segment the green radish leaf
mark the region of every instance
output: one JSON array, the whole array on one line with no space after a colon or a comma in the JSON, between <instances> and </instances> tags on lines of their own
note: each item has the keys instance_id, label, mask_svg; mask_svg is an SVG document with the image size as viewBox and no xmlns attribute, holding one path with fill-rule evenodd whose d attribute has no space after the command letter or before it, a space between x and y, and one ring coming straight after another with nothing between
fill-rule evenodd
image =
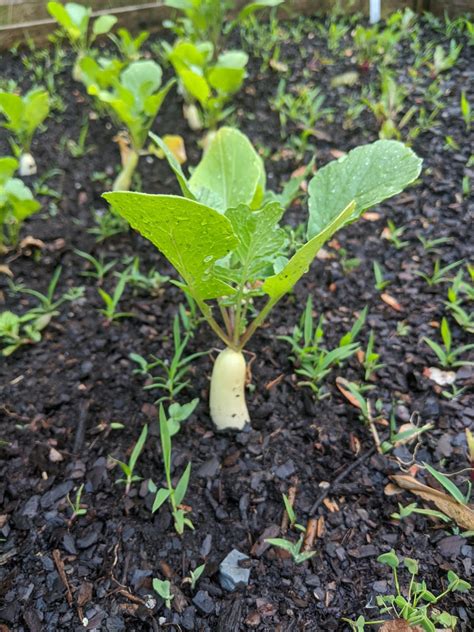
<instances>
[{"instance_id":1,"label":"green radish leaf","mask_svg":"<svg viewBox=\"0 0 474 632\"><path fill-rule=\"evenodd\" d=\"M153 504L152 509L152 513L155 513L163 504L169 497L171 493L170 489L162 488L157 491Z\"/></svg>"},{"instance_id":2,"label":"green radish leaf","mask_svg":"<svg viewBox=\"0 0 474 632\"><path fill-rule=\"evenodd\" d=\"M271 298L277 300L292 289L296 283L308 270L311 263L322 246L340 227L344 225L353 214L356 202L352 201L334 218L322 230L299 249L293 256L283 269L278 274L268 277L263 284L263 291L267 293Z\"/></svg>"},{"instance_id":3,"label":"green radish leaf","mask_svg":"<svg viewBox=\"0 0 474 632\"><path fill-rule=\"evenodd\" d=\"M94 36L102 35L108 33L117 22L117 18L112 15L102 15L95 20L93 24L92 31Z\"/></svg>"},{"instance_id":4,"label":"green radish leaf","mask_svg":"<svg viewBox=\"0 0 474 632\"><path fill-rule=\"evenodd\" d=\"M265 182L265 174L262 160L253 147L247 137L237 130L229 127L223 127L215 135L201 161L194 171L189 181L190 188L198 200L203 200L206 195L211 192L215 201L214 207L223 213L228 209L243 204L249 206L258 205L263 197Z\"/></svg>"},{"instance_id":5,"label":"green radish leaf","mask_svg":"<svg viewBox=\"0 0 474 632\"><path fill-rule=\"evenodd\" d=\"M170 167L174 173L177 179L184 197L194 200L196 199L193 193L191 192L188 181L178 161L175 156L170 150L167 144L158 136L151 132L148 134L153 141L163 152L167 160Z\"/></svg>"},{"instance_id":6,"label":"green radish leaf","mask_svg":"<svg viewBox=\"0 0 474 632\"><path fill-rule=\"evenodd\" d=\"M353 213L345 219L345 224L355 221L367 209L399 193L419 176L422 162L413 151L397 141L380 140L373 143L355 148L342 158L332 162L320 169L309 183L309 207L308 238L312 238L319 233L337 217L351 202L355 201Z\"/></svg>"},{"instance_id":7,"label":"green radish leaf","mask_svg":"<svg viewBox=\"0 0 474 632\"><path fill-rule=\"evenodd\" d=\"M211 208L189 199L166 195L154 195L126 192L111 192L103 195L117 214L125 218L131 226L152 242L166 257L183 278L193 296L203 300L231 294L235 291L216 276L213 269L216 261L226 256L239 244L228 218Z\"/></svg>"},{"instance_id":8,"label":"green radish leaf","mask_svg":"<svg viewBox=\"0 0 474 632\"><path fill-rule=\"evenodd\" d=\"M174 496L176 505L180 505L182 502L185 496L189 482L191 470L191 463L188 464L176 487L174 491Z\"/></svg>"},{"instance_id":9,"label":"green radish leaf","mask_svg":"<svg viewBox=\"0 0 474 632\"><path fill-rule=\"evenodd\" d=\"M276 7L284 2L284 0L257 0L246 5L239 13L237 19L239 21L243 20L248 17L256 11L261 9L270 8Z\"/></svg>"},{"instance_id":10,"label":"green radish leaf","mask_svg":"<svg viewBox=\"0 0 474 632\"><path fill-rule=\"evenodd\" d=\"M225 215L230 221L235 234L239 236L240 243L235 250L232 259L228 263L227 273L232 280L237 283L253 282L266 276L273 271L274 262L285 242L285 232L279 228L278 223L283 213L283 209L278 203L270 202L257 211L243 205L227 210ZM237 268L233 266L237 263Z\"/></svg>"}]
</instances>

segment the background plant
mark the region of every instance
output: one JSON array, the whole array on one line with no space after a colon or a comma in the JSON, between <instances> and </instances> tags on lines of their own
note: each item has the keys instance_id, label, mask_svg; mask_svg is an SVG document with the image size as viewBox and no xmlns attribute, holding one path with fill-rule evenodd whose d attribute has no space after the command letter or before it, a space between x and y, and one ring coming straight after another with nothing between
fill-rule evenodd
<instances>
[{"instance_id":1,"label":"background plant","mask_svg":"<svg viewBox=\"0 0 474 632\"><path fill-rule=\"evenodd\" d=\"M18 241L20 228L25 219L39 211L40 207L39 202L34 199L30 189L19 179L13 176L19 164L15 158L11 157L0 157L0 252L5 248L7 244L15 245Z\"/></svg>"}]
</instances>

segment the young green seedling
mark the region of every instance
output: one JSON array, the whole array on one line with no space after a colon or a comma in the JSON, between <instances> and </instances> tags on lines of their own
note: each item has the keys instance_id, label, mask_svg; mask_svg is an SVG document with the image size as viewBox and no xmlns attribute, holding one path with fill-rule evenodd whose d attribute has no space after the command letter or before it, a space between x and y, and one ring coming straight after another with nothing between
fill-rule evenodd
<instances>
[{"instance_id":1,"label":"young green seedling","mask_svg":"<svg viewBox=\"0 0 474 632\"><path fill-rule=\"evenodd\" d=\"M376 371L380 369L385 367L385 364L378 362L380 355L374 351L375 335L373 330L371 330L367 347L364 353L364 357L363 364L365 371L365 380L368 381L373 375Z\"/></svg>"},{"instance_id":2,"label":"young green seedling","mask_svg":"<svg viewBox=\"0 0 474 632\"><path fill-rule=\"evenodd\" d=\"M0 124L11 132L15 140L11 139L12 150L19 161L19 176L27 176L35 174L37 170L35 160L31 152L31 144L35 132L48 115L50 107L50 98L48 92L40 88L35 88L30 90L23 96L14 93L0 92L0 113L7 119Z\"/></svg>"},{"instance_id":3,"label":"young green seedling","mask_svg":"<svg viewBox=\"0 0 474 632\"><path fill-rule=\"evenodd\" d=\"M162 580L155 578L153 580L153 588L162 599L164 599L166 608L170 609L171 605L171 601L175 598L171 591L171 583L167 580Z\"/></svg>"},{"instance_id":4,"label":"young green seedling","mask_svg":"<svg viewBox=\"0 0 474 632\"><path fill-rule=\"evenodd\" d=\"M447 319L443 317L440 329L444 348L436 342L424 336L423 340L432 350L436 355L440 363L443 368L467 366L473 366L474 362L466 361L458 359L459 356L474 348L474 343L460 346L456 348L452 349L452 340L451 331Z\"/></svg>"},{"instance_id":5,"label":"young green seedling","mask_svg":"<svg viewBox=\"0 0 474 632\"><path fill-rule=\"evenodd\" d=\"M402 241L401 238L406 230L405 226L396 227L393 221L389 219L387 222L387 239L394 245L397 250L403 249L409 245L409 241ZM385 237L385 231L384 234Z\"/></svg>"},{"instance_id":6,"label":"young green seedling","mask_svg":"<svg viewBox=\"0 0 474 632\"><path fill-rule=\"evenodd\" d=\"M86 252L77 249L73 251L79 256L83 258L90 263L93 269L91 269L81 272L81 276L96 278L98 285L102 285L102 284L107 273L116 265L116 261L105 262L102 255L98 259Z\"/></svg>"},{"instance_id":7,"label":"young green seedling","mask_svg":"<svg viewBox=\"0 0 474 632\"><path fill-rule=\"evenodd\" d=\"M468 504L470 500L472 486L470 481L467 481L467 490L465 494L451 481L449 477L438 471L427 463L423 463L424 467L444 488L453 498L457 502L464 505Z\"/></svg>"},{"instance_id":8,"label":"young green seedling","mask_svg":"<svg viewBox=\"0 0 474 632\"><path fill-rule=\"evenodd\" d=\"M15 245L18 241L20 228L24 220L35 213L40 209L40 204L34 198L29 188L20 179L12 177L19 165L18 161L12 157L0 157L0 252L9 244Z\"/></svg>"},{"instance_id":9,"label":"young green seedling","mask_svg":"<svg viewBox=\"0 0 474 632\"><path fill-rule=\"evenodd\" d=\"M414 273L423 278L430 287L445 282L452 280L452 279L446 275L450 271L463 264L465 260L459 260L445 266L441 267L440 261L438 258L433 265L433 270L431 276L422 272L423 271L416 270ZM434 240L439 243L440 243L440 240Z\"/></svg>"},{"instance_id":10,"label":"young green seedling","mask_svg":"<svg viewBox=\"0 0 474 632\"><path fill-rule=\"evenodd\" d=\"M77 81L81 80L81 72L79 66L79 62L90 50L93 43L98 36L107 34L117 22L117 17L110 15L102 15L94 20L91 31L89 26L92 13L92 9L77 3L67 3L64 5L58 2L51 1L46 4L49 13L56 21L69 41L76 54L76 59L73 70L73 78Z\"/></svg>"},{"instance_id":11,"label":"young green seedling","mask_svg":"<svg viewBox=\"0 0 474 632\"><path fill-rule=\"evenodd\" d=\"M373 269L375 281L374 285L376 290L383 292L386 287L390 284L390 281L384 278L384 272L382 267L377 261L373 261Z\"/></svg>"},{"instance_id":12,"label":"young green seedling","mask_svg":"<svg viewBox=\"0 0 474 632\"><path fill-rule=\"evenodd\" d=\"M191 520L185 516L188 510L181 505L187 491L191 472L191 463L188 464L178 482L175 488L173 487L171 473L171 436L168 419L166 417L162 403L160 405L159 414L160 432L163 461L167 486L159 489L156 486L151 480L149 483L149 490L156 494L152 509L153 514L168 500L170 504L176 532L181 536L186 526L194 531L194 526Z\"/></svg>"},{"instance_id":13,"label":"young green seedling","mask_svg":"<svg viewBox=\"0 0 474 632\"><path fill-rule=\"evenodd\" d=\"M81 484L76 493L74 503L71 499L68 493L67 498L68 503L72 510L72 514L70 520L71 524L77 517L87 514L87 506L85 506L81 503L81 499L84 487L84 484Z\"/></svg>"},{"instance_id":14,"label":"young green seedling","mask_svg":"<svg viewBox=\"0 0 474 632\"><path fill-rule=\"evenodd\" d=\"M133 37L127 29L123 28L119 28L116 35L112 33L109 37L117 47L124 60L129 63L139 60L142 55L141 47L148 38L150 34L146 31L141 31L137 37Z\"/></svg>"},{"instance_id":15,"label":"young green seedling","mask_svg":"<svg viewBox=\"0 0 474 632\"><path fill-rule=\"evenodd\" d=\"M183 580L183 584L188 582L190 585L191 591L194 591L198 581L203 573L205 569L206 564L199 565L194 571L190 569L190 575Z\"/></svg>"},{"instance_id":16,"label":"young green seedling","mask_svg":"<svg viewBox=\"0 0 474 632\"><path fill-rule=\"evenodd\" d=\"M270 538L265 540L267 543L282 549L290 553L295 564L300 564L306 561L315 555L317 551L309 551L303 552L301 551L303 544L304 537L302 534L296 543L282 538Z\"/></svg>"},{"instance_id":17,"label":"young green seedling","mask_svg":"<svg viewBox=\"0 0 474 632\"><path fill-rule=\"evenodd\" d=\"M133 62L120 72L123 64L110 62L105 67L90 57L86 57L79 62L82 75L81 79L86 86L89 94L95 97L102 107L118 125L125 126L128 133L130 145L122 147L122 169L113 184L113 191L129 190L133 176L144 148L148 133L159 111L164 100L175 81L170 81L160 90L162 82L162 69L153 60L142 60Z\"/></svg>"},{"instance_id":18,"label":"young green seedling","mask_svg":"<svg viewBox=\"0 0 474 632\"><path fill-rule=\"evenodd\" d=\"M425 238L421 233L416 236L422 245L425 252L435 251L438 246L450 243L451 239L447 237L444 237L432 239Z\"/></svg>"},{"instance_id":19,"label":"young green seedling","mask_svg":"<svg viewBox=\"0 0 474 632\"><path fill-rule=\"evenodd\" d=\"M142 430L138 439L131 453L128 463L123 462L117 459L113 458L114 461L117 462L126 478L116 480L117 484L125 484L125 495L129 494L132 484L143 479L134 473L137 461L145 445L148 433L148 427L146 424Z\"/></svg>"},{"instance_id":20,"label":"young green seedling","mask_svg":"<svg viewBox=\"0 0 474 632\"><path fill-rule=\"evenodd\" d=\"M401 590L398 573L401 562L393 549L389 552L381 555L377 559L377 561L390 567L392 571L396 594L390 595L377 596L376 601L380 614L390 614L392 619L406 621L410 627L420 627L427 632L434 632L441 627L454 630L457 623L457 618L447 612L440 611L436 606L448 593L456 591L466 593L470 590L471 585L459 577L452 570L447 573L448 587L437 596L428 589L425 580L418 582L416 578L419 572L419 565L416 560L404 557L403 564L410 576L408 589ZM367 621L362 615L355 621L344 619L355 632L363 632L366 625L381 625L385 620Z\"/></svg>"},{"instance_id":21,"label":"young green seedling","mask_svg":"<svg viewBox=\"0 0 474 632\"><path fill-rule=\"evenodd\" d=\"M218 356L213 369L210 388L211 415L217 427L241 429L249 419L245 398L246 364L242 351L273 308L308 270L319 249L337 230L359 218L366 209L399 192L418 177L422 162L410 149L395 141L380 141L354 149L347 156L320 169L309 183L309 211L306 242L287 260L282 260L280 253L285 241L285 233L278 225L284 211L277 202L267 202L265 194L265 173L262 161L246 137L236 129L222 128L215 135L201 161L188 180L162 139L151 135L167 157L180 185L183 196L117 192L103 194L114 211L126 219L164 254L181 276L180 287L193 298L209 325L226 347ZM212 309L211 301L216 301L217 311Z\"/></svg>"},{"instance_id":22,"label":"young green seedling","mask_svg":"<svg viewBox=\"0 0 474 632\"><path fill-rule=\"evenodd\" d=\"M129 312L118 312L117 310L118 304L122 296L128 281L129 275L129 270L125 269L118 277L117 284L112 294L107 293L105 290L99 287L97 289L105 304L105 308L99 310L106 318L106 323L109 324L115 320L122 318L134 316Z\"/></svg>"}]
</instances>

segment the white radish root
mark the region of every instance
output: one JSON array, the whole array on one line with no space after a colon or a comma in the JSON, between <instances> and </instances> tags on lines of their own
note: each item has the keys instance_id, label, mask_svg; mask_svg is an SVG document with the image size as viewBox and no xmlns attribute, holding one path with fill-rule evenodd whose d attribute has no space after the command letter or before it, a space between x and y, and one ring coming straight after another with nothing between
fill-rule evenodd
<instances>
[{"instance_id":1,"label":"white radish root","mask_svg":"<svg viewBox=\"0 0 474 632\"><path fill-rule=\"evenodd\" d=\"M227 347L218 356L214 364L211 378L210 393L210 410L211 418L219 430L232 429L241 430L249 420L249 416L245 398L246 364L243 354Z\"/></svg>"}]
</instances>

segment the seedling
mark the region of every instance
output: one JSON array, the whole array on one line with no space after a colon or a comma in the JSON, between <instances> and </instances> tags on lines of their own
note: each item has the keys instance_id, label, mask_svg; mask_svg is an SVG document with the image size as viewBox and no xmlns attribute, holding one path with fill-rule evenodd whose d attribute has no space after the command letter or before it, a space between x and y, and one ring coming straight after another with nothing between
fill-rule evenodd
<instances>
[{"instance_id":1,"label":"seedling","mask_svg":"<svg viewBox=\"0 0 474 632\"><path fill-rule=\"evenodd\" d=\"M374 351L375 335L373 330L371 330L366 350L365 349L364 356L363 364L365 371L365 380L368 381L373 375L376 371L380 369L385 367L385 364L378 362L380 355Z\"/></svg>"},{"instance_id":2,"label":"seedling","mask_svg":"<svg viewBox=\"0 0 474 632\"><path fill-rule=\"evenodd\" d=\"M412 423L406 424L404 425L403 429L398 429L397 426L394 407L392 409L389 425L390 431L389 439L381 442L381 449L383 453L387 453L399 445L411 442L425 432L433 429L433 425L429 423L425 424L422 426L418 426Z\"/></svg>"},{"instance_id":3,"label":"seedling","mask_svg":"<svg viewBox=\"0 0 474 632\"><path fill-rule=\"evenodd\" d=\"M104 213L101 211L96 211L94 214L94 220L96 225L92 228L88 229L89 233L95 236L97 242L101 242L109 238L122 233L127 232L129 228L129 224L120 217L110 212Z\"/></svg>"},{"instance_id":4,"label":"seedling","mask_svg":"<svg viewBox=\"0 0 474 632\"><path fill-rule=\"evenodd\" d=\"M331 394L321 387L321 382L329 373L333 366L337 366L344 360L352 356L359 349L359 344L352 341L353 331L349 332L341 341L339 347L330 351L325 350L321 345L324 334L323 327L323 317L321 316L315 328L312 313L312 298L308 296L306 307L299 324L294 328L292 336L279 336L279 339L287 342L291 345L293 354L290 358L296 367L296 374L306 379L298 382L298 386L308 386L319 400ZM360 324L356 322L356 329Z\"/></svg>"},{"instance_id":5,"label":"seedling","mask_svg":"<svg viewBox=\"0 0 474 632\"><path fill-rule=\"evenodd\" d=\"M18 241L20 229L24 220L35 213L40 209L40 204L34 198L29 188L20 179L12 177L19 165L19 163L14 157L0 157L0 252L4 249L6 244L16 245Z\"/></svg>"},{"instance_id":6,"label":"seedling","mask_svg":"<svg viewBox=\"0 0 474 632\"><path fill-rule=\"evenodd\" d=\"M137 37L133 37L127 29L123 28L119 28L117 31L117 35L110 33L109 37L117 47L123 59L128 63L129 63L139 60L141 56L141 48L149 36L149 32L145 31L140 32Z\"/></svg>"},{"instance_id":7,"label":"seedling","mask_svg":"<svg viewBox=\"0 0 474 632\"><path fill-rule=\"evenodd\" d=\"M262 161L246 137L235 129L221 128L212 139L202 160L188 179L161 139L151 136L166 155L181 187L184 197L120 192L103 194L113 209L160 249L182 277L180 287L193 298L211 328L226 346L215 361L210 390L211 417L219 428L242 428L249 419L245 398L246 363L242 351L271 310L305 273L321 247L341 227L356 220L367 208L399 192L419 175L422 163L410 149L394 141L380 141L352 150L347 156L320 169L309 183L309 213L306 243L285 263L279 255L286 238L278 223L284 211L276 202L264 203L265 175ZM217 317L208 303L215 299L222 318ZM264 295L267 301L261 305Z\"/></svg>"},{"instance_id":8,"label":"seedling","mask_svg":"<svg viewBox=\"0 0 474 632\"><path fill-rule=\"evenodd\" d=\"M306 528L302 525L297 523L296 513L288 497L284 494L282 495L285 508L289 521L291 528L295 529L304 533L306 532Z\"/></svg>"},{"instance_id":9,"label":"seedling","mask_svg":"<svg viewBox=\"0 0 474 632\"><path fill-rule=\"evenodd\" d=\"M89 122L87 118L85 118L78 136L78 140L68 139L66 142L66 146L69 152L73 158L82 158L93 150L93 146L87 146L86 144L89 128Z\"/></svg>"},{"instance_id":10,"label":"seedling","mask_svg":"<svg viewBox=\"0 0 474 632\"><path fill-rule=\"evenodd\" d=\"M129 494L132 484L143 479L135 473L135 467L138 459L145 445L148 433L148 427L146 424L142 430L138 439L131 453L128 463L126 463L114 458L113 459L120 467L125 477L117 480L117 484L125 484L125 495Z\"/></svg>"},{"instance_id":11,"label":"seedling","mask_svg":"<svg viewBox=\"0 0 474 632\"><path fill-rule=\"evenodd\" d=\"M198 581L205 570L206 564L199 565L194 571L190 569L190 575L183 580L183 583L189 583L190 585L191 591L194 591Z\"/></svg>"},{"instance_id":12,"label":"seedling","mask_svg":"<svg viewBox=\"0 0 474 632\"><path fill-rule=\"evenodd\" d=\"M462 44L457 45L455 40L451 40L449 50L447 53L441 45L436 46L435 50L434 50L432 62L428 64L431 70L433 78L437 76L441 73L451 69L455 65L460 53L462 49Z\"/></svg>"},{"instance_id":13,"label":"seedling","mask_svg":"<svg viewBox=\"0 0 474 632\"><path fill-rule=\"evenodd\" d=\"M448 299L445 304L458 324L469 333L474 333L474 314L466 310L463 305L465 300L473 300L474 296L474 286L464 281L463 276L463 272L461 269L454 279L452 285L448 290Z\"/></svg>"},{"instance_id":14,"label":"seedling","mask_svg":"<svg viewBox=\"0 0 474 632\"><path fill-rule=\"evenodd\" d=\"M156 493L152 509L153 514L168 500L170 504L176 532L181 536L186 526L194 531L194 526L190 519L185 516L189 511L189 509L181 505L187 492L191 471L191 464L189 462L175 488L172 483L171 472L171 436L167 418L162 404L160 404L159 417L162 452L164 466L166 479L166 487L158 489L152 480L149 483L149 491Z\"/></svg>"},{"instance_id":15,"label":"seedling","mask_svg":"<svg viewBox=\"0 0 474 632\"><path fill-rule=\"evenodd\" d=\"M391 514L391 518L398 520L402 520L409 517L413 514L417 514L436 518L446 523L452 522L450 518L441 512L436 510L421 508L418 507L417 503L412 503L406 506L404 506L399 503L398 504L399 511Z\"/></svg>"},{"instance_id":16,"label":"seedling","mask_svg":"<svg viewBox=\"0 0 474 632\"><path fill-rule=\"evenodd\" d=\"M304 537L302 534L296 543L282 538L270 538L265 540L267 543L282 549L290 553L295 564L300 564L306 561L315 555L317 551L307 551L303 552L301 551L303 544Z\"/></svg>"},{"instance_id":17,"label":"seedling","mask_svg":"<svg viewBox=\"0 0 474 632\"><path fill-rule=\"evenodd\" d=\"M389 219L387 222L387 233L386 231L387 238L395 247L398 251L399 250L403 249L409 245L409 241L402 241L401 238L404 233L406 229L404 226L396 227L393 221Z\"/></svg>"},{"instance_id":18,"label":"seedling","mask_svg":"<svg viewBox=\"0 0 474 632\"><path fill-rule=\"evenodd\" d=\"M381 265L377 261L373 261L373 269L375 280L375 287L379 292L383 292L383 291L390 283L390 281L384 278L384 271Z\"/></svg>"},{"instance_id":19,"label":"seedling","mask_svg":"<svg viewBox=\"0 0 474 632\"><path fill-rule=\"evenodd\" d=\"M113 185L113 191L129 189L150 129L159 111L164 100L175 81L170 81L161 89L162 71L159 65L149 59L133 62L120 72L122 64L108 61L105 67L90 57L85 57L79 63L81 78L88 91L119 125L125 126L129 135L129 139L124 139L121 146L122 168Z\"/></svg>"},{"instance_id":20,"label":"seedling","mask_svg":"<svg viewBox=\"0 0 474 632\"><path fill-rule=\"evenodd\" d=\"M98 285L102 285L104 279L107 273L116 265L116 261L105 262L102 255L101 255L99 259L90 254L80 250L74 250L75 254L83 258L90 263L93 269L91 269L81 272L81 276L96 278Z\"/></svg>"},{"instance_id":21,"label":"seedling","mask_svg":"<svg viewBox=\"0 0 474 632\"><path fill-rule=\"evenodd\" d=\"M438 246L450 243L451 239L446 237L439 238L433 239L429 239L425 238L421 233L416 236L421 243L425 252L433 251L437 249Z\"/></svg>"},{"instance_id":22,"label":"seedling","mask_svg":"<svg viewBox=\"0 0 474 632\"><path fill-rule=\"evenodd\" d=\"M362 311L354 323L350 331L345 334L340 340L339 345L341 347L355 343L358 336L361 330L365 323L368 311L368 305Z\"/></svg>"},{"instance_id":23,"label":"seedling","mask_svg":"<svg viewBox=\"0 0 474 632\"><path fill-rule=\"evenodd\" d=\"M129 270L125 269L118 277L118 280L115 288L112 294L107 293L105 290L99 287L97 289L105 304L105 308L99 309L100 313L106 317L106 322L109 324L115 320L122 318L133 316L133 313L127 312L117 312L118 305L125 289L129 278Z\"/></svg>"},{"instance_id":24,"label":"seedling","mask_svg":"<svg viewBox=\"0 0 474 632\"><path fill-rule=\"evenodd\" d=\"M451 280L451 278L447 276L448 272L463 264L465 260L460 260L451 263L445 266L441 267L440 261L441 260L437 259L434 264L433 269L431 276L420 271L415 271L415 274L423 278L430 287Z\"/></svg>"},{"instance_id":25,"label":"seedling","mask_svg":"<svg viewBox=\"0 0 474 632\"><path fill-rule=\"evenodd\" d=\"M434 607L450 592L460 592L465 593L469 591L471 587L469 583L459 577L452 571L448 571L447 578L448 584L444 591L437 596L428 589L425 581L417 582L416 578L419 572L419 565L416 560L409 558L404 558L403 565L407 570L410 576L409 586L405 592L401 590L399 581L398 572L401 562L393 549L389 552L381 555L377 559L380 563L391 567L396 595L377 596L376 601L381 614L390 614L393 619L401 619L407 622L410 627L419 626L427 632L433 632L440 627L453 630L457 623L457 618ZM378 625L384 623L384 620L368 621L362 616L355 621L345 620L355 632L363 631L365 625Z\"/></svg>"},{"instance_id":26,"label":"seedling","mask_svg":"<svg viewBox=\"0 0 474 632\"><path fill-rule=\"evenodd\" d=\"M7 119L0 124L12 133L14 139L10 140L13 152L19 161L19 176L26 176L35 174L37 169L35 160L31 152L31 145L34 134L49 114L50 100L48 92L40 88L35 88L30 90L23 96L14 93L0 92L0 113Z\"/></svg>"},{"instance_id":27,"label":"seedling","mask_svg":"<svg viewBox=\"0 0 474 632\"><path fill-rule=\"evenodd\" d=\"M80 60L89 52L93 43L98 36L107 34L117 22L117 17L110 15L103 15L94 20L91 31L89 28L92 12L92 8L75 3L67 3L63 6L60 2L47 2L47 9L50 15L54 18L61 28L63 33L67 38L76 54L76 59L73 70L73 77L76 81L80 81L82 77L79 65Z\"/></svg>"},{"instance_id":28,"label":"seedling","mask_svg":"<svg viewBox=\"0 0 474 632\"><path fill-rule=\"evenodd\" d=\"M155 578L153 580L153 588L162 599L164 599L166 608L170 609L171 605L171 601L173 600L174 596L171 592L171 583L167 580L162 580Z\"/></svg>"},{"instance_id":29,"label":"seedling","mask_svg":"<svg viewBox=\"0 0 474 632\"><path fill-rule=\"evenodd\" d=\"M72 510L72 515L70 520L71 524L76 518L87 514L87 506L81 504L81 499L84 487L84 484L81 484L76 493L74 501L75 502L71 501L69 494L67 496L67 500Z\"/></svg>"},{"instance_id":30,"label":"seedling","mask_svg":"<svg viewBox=\"0 0 474 632\"><path fill-rule=\"evenodd\" d=\"M180 37L186 36L193 42L209 41L215 50L217 55L220 51L220 43L223 35L227 35L238 25L247 19L258 10L278 6L284 0L258 0L246 3L235 17L231 16L230 12L234 7L234 3L227 0L194 0L190 2L179 0L165 0L164 4L183 13L183 17L179 18L175 21L168 21L164 23Z\"/></svg>"},{"instance_id":31,"label":"seedling","mask_svg":"<svg viewBox=\"0 0 474 632\"><path fill-rule=\"evenodd\" d=\"M145 390L159 390L164 391L164 395L160 396L155 403L159 403L163 401L174 401L177 395L185 388L189 385L189 380L184 379L187 374L190 370L190 364L197 358L205 354L207 352L199 352L187 355L185 353L191 335L188 331L183 337L181 329L181 315L175 315L173 325L173 347L174 351L170 362L152 355L152 362L149 362L144 358L136 353L130 354L130 358L140 366L136 372L152 378L152 383L144 387ZM162 374L158 376L153 375L151 372L158 367L161 369Z\"/></svg>"},{"instance_id":32,"label":"seedling","mask_svg":"<svg viewBox=\"0 0 474 632\"><path fill-rule=\"evenodd\" d=\"M169 281L169 277L162 275L156 270L153 268L146 274L140 272L140 260L138 256L135 257L124 259L124 263L128 264L128 283L130 287L138 289L147 292L153 296L159 295L161 289L164 284Z\"/></svg>"},{"instance_id":33,"label":"seedling","mask_svg":"<svg viewBox=\"0 0 474 632\"><path fill-rule=\"evenodd\" d=\"M470 103L468 99L464 90L461 92L460 107L462 116L466 127L466 131L469 132L471 128L471 124L473 120L473 115L471 109Z\"/></svg>"},{"instance_id":34,"label":"seedling","mask_svg":"<svg viewBox=\"0 0 474 632\"><path fill-rule=\"evenodd\" d=\"M445 475L426 463L422 463L424 467L443 487L453 498L457 502L464 505L468 504L470 499L472 486L470 481L467 481L467 490L465 494Z\"/></svg>"},{"instance_id":35,"label":"seedling","mask_svg":"<svg viewBox=\"0 0 474 632\"><path fill-rule=\"evenodd\" d=\"M221 53L215 60L212 42L193 43L186 40L178 40L168 52L168 58L174 68L188 104L185 110L186 117L192 129L199 129L203 127L215 129L219 123L229 115L233 108L224 108L234 94L240 90L246 75L245 68L248 61L248 55L242 51L228 51ZM196 108L195 102L199 104L201 111Z\"/></svg>"},{"instance_id":36,"label":"seedling","mask_svg":"<svg viewBox=\"0 0 474 632\"><path fill-rule=\"evenodd\" d=\"M436 355L440 363L443 368L467 366L474 366L474 362L464 361L456 358L474 348L474 343L460 346L456 348L452 349L452 340L451 331L447 319L443 317L440 328L441 336L443 343L443 347L429 338L424 337L423 340L432 350Z\"/></svg>"}]
</instances>

